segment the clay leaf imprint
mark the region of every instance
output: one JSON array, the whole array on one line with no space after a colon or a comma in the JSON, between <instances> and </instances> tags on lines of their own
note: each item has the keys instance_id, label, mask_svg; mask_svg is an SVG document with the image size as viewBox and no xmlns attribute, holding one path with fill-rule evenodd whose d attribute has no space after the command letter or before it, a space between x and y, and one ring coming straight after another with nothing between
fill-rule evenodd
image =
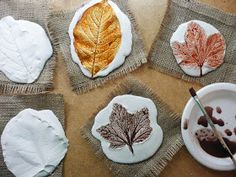
<instances>
[{"instance_id":1,"label":"clay leaf imprint","mask_svg":"<svg viewBox=\"0 0 236 177\"><path fill-rule=\"evenodd\" d=\"M190 22L188 25L187 30L184 37L185 37L185 43L173 42L172 45L173 52L176 58L180 59L179 65L183 65L193 67L199 67L200 71L200 76L202 76L202 66L206 64L210 67L212 68L216 68L220 66L223 62L225 46L225 41L222 35L218 33L211 34L208 38L204 29L198 24L194 22Z\"/></svg>"},{"instance_id":2,"label":"clay leaf imprint","mask_svg":"<svg viewBox=\"0 0 236 177\"><path fill-rule=\"evenodd\" d=\"M118 19L112 7L108 4L108 0L104 0L87 9L83 14L81 18L76 25L73 31L74 39L74 47L82 65L90 72L93 77L100 71L106 68L113 60L120 46L121 42L121 35L120 24Z\"/></svg>"},{"instance_id":3,"label":"clay leaf imprint","mask_svg":"<svg viewBox=\"0 0 236 177\"><path fill-rule=\"evenodd\" d=\"M11 80L18 83L33 83L39 76L42 70L45 63L50 57L52 54L52 47L50 42L46 35L45 31L42 27L35 23L27 21L17 20L10 16L7 16L0 19L0 70Z\"/></svg>"},{"instance_id":4,"label":"clay leaf imprint","mask_svg":"<svg viewBox=\"0 0 236 177\"><path fill-rule=\"evenodd\" d=\"M109 119L110 119L110 123L97 129L97 132L105 139L110 142L110 148L120 148L125 146L126 145L128 146L130 151L134 153L133 147L132 147L134 143L140 143L145 141L150 135L152 131L152 129L150 126L149 111L147 108L143 108L139 111L133 114L128 113L125 107L117 103L113 104L113 109Z\"/></svg>"}]
</instances>

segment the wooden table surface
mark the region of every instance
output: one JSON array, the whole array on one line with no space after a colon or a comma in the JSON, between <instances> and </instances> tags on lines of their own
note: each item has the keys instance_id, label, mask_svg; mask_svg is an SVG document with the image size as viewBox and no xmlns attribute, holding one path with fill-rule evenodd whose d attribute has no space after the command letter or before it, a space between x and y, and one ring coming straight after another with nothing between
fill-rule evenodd
<instances>
[{"instance_id":1,"label":"wooden table surface","mask_svg":"<svg viewBox=\"0 0 236 177\"><path fill-rule=\"evenodd\" d=\"M107 83L101 87L92 90L87 93L78 95L73 92L70 85L68 75L62 57L59 57L56 70L54 93L63 93L65 101L66 125L66 132L70 145L65 161L64 172L64 177L112 177L113 175L104 164L104 163L97 158L89 144L80 136L80 127L86 124L88 119L107 96L125 77L123 77ZM154 90L157 95L167 102L174 111L181 113L189 97L189 95L187 91L189 87L193 86L197 89L201 88L201 86L193 83L188 83L161 73L148 67L148 65L143 65L142 67L127 75L140 80ZM156 34L157 34L167 6L167 0L128 0L131 10L135 16L145 45L148 52ZM220 172L211 170L201 165L196 161L192 157L188 152L184 146L174 157L174 158L163 171L160 175L162 177L217 177L223 176L228 177L236 177L236 172ZM236 0L200 0L203 2L227 12L236 14ZM76 7L81 4L85 0L54 0L52 2L55 9Z\"/></svg>"}]
</instances>

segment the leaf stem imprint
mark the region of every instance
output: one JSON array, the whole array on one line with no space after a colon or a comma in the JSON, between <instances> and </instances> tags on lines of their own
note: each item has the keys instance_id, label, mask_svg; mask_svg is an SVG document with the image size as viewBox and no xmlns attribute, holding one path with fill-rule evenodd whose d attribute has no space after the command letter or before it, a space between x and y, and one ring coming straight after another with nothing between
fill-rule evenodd
<instances>
[{"instance_id":1,"label":"leaf stem imprint","mask_svg":"<svg viewBox=\"0 0 236 177\"><path fill-rule=\"evenodd\" d=\"M225 52L225 41L223 37L220 33L215 33L207 37L207 35L204 29L197 23L192 21L188 24L187 29L187 30L184 37L186 42L182 43L178 42L177 41L172 43L171 46L173 50L174 56L179 60L178 64L181 65L194 68L199 67L199 76L203 76L203 66L206 65L206 67L210 67L210 68L214 69L220 66L223 62L223 60Z\"/></svg>"},{"instance_id":2,"label":"leaf stem imprint","mask_svg":"<svg viewBox=\"0 0 236 177\"><path fill-rule=\"evenodd\" d=\"M121 35L120 24L118 19L112 7L109 5L108 0L104 0L100 2L95 4L87 9L83 14L81 18L77 23L73 31L74 39L74 46L79 59L84 68L85 68L91 73L91 77L94 78L97 73L102 70L108 67L109 64L113 61L118 50L121 44ZM91 51L89 52L83 52L85 51Z\"/></svg>"},{"instance_id":3,"label":"leaf stem imprint","mask_svg":"<svg viewBox=\"0 0 236 177\"><path fill-rule=\"evenodd\" d=\"M97 132L106 140L110 142L110 148L120 148L126 145L127 145L132 154L134 154L133 144L136 143L140 143L145 141L150 135L152 131L152 129L150 126L149 112L147 108L143 108L139 111L133 114L128 113L125 107L117 103L113 104L113 109L109 119L110 119L110 123L97 129Z\"/></svg>"}]
</instances>

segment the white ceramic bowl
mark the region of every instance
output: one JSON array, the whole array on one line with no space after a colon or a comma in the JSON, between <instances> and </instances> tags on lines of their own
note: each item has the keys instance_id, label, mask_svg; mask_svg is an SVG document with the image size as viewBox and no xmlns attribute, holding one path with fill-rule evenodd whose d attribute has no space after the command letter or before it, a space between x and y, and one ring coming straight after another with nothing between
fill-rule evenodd
<instances>
[{"instance_id":1,"label":"white ceramic bowl","mask_svg":"<svg viewBox=\"0 0 236 177\"><path fill-rule=\"evenodd\" d=\"M235 168L230 158L218 158L211 155L207 153L203 150L199 144L198 140L195 135L196 130L204 127L197 124L198 119L202 114L192 98L190 98L184 109L181 122L181 130L183 139L186 146L191 155L199 162L203 165L212 169L225 171L234 170ZM225 123L224 127L222 127L215 125L217 129L222 132L225 137L227 135L223 132L226 128L230 129L234 135L226 137L231 140L236 141L236 136L233 131L236 126L236 117L235 119L236 111L236 84L226 83L216 83L207 86L199 90L197 93L204 106L210 106L216 108L218 106L220 106L223 112L219 115L214 108L213 117L215 115L222 119ZM188 128L184 130L184 123L187 118L188 120ZM236 158L236 154L234 154L235 159ZM210 128L210 126L207 127Z\"/></svg>"}]
</instances>

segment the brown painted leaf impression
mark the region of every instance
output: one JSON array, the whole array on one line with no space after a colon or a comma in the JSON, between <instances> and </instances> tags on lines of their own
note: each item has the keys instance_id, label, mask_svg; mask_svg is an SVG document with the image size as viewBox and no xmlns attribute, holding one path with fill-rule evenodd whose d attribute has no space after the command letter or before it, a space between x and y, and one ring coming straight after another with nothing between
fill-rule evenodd
<instances>
[{"instance_id":1,"label":"brown painted leaf impression","mask_svg":"<svg viewBox=\"0 0 236 177\"><path fill-rule=\"evenodd\" d=\"M207 35L204 29L198 24L194 22L190 22L187 27L187 30L185 34L185 42L183 43L176 42L172 43L172 47L175 57L181 59L180 65L183 65L193 67L199 67L200 71L200 76L202 76L202 68L204 64L206 64L210 67L212 68L216 68L220 66L223 62L225 47L225 41L223 37L220 33L215 33L207 37Z\"/></svg>"},{"instance_id":2,"label":"brown painted leaf impression","mask_svg":"<svg viewBox=\"0 0 236 177\"><path fill-rule=\"evenodd\" d=\"M126 109L121 105L117 103L113 104L113 109L109 119L110 119L110 123L97 129L97 132L105 139L110 142L110 148L119 148L124 146L127 145L132 153L134 153L133 148L134 147L132 147L134 143L139 143L145 141L150 135L152 131L152 129L150 126L149 112L147 108L144 108L137 112L133 114L128 113Z\"/></svg>"},{"instance_id":3,"label":"brown painted leaf impression","mask_svg":"<svg viewBox=\"0 0 236 177\"><path fill-rule=\"evenodd\" d=\"M96 73L106 68L113 60L120 46L121 42L121 35L120 24L118 19L112 7L108 4L108 0L104 0L87 9L83 14L81 18L77 23L73 31L74 39L75 39L74 44L75 49L78 56L80 60L82 65L91 73L92 77L94 77Z\"/></svg>"}]
</instances>

